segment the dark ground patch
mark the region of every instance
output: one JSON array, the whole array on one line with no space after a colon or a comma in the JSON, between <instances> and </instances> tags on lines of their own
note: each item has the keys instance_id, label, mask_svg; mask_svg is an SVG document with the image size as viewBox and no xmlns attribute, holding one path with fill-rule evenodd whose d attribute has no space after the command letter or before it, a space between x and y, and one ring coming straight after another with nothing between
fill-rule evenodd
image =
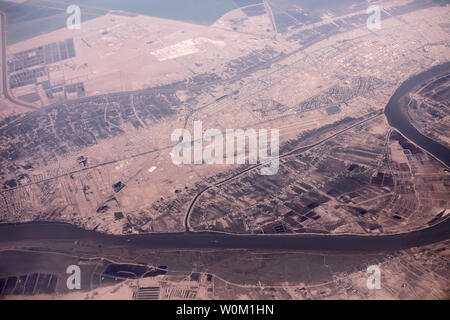
<instances>
[{"instance_id":1,"label":"dark ground patch","mask_svg":"<svg viewBox=\"0 0 450 320\"><path fill-rule=\"evenodd\" d=\"M266 12L264 5L255 5L257 6L253 6L240 9L248 16L257 16L265 14Z\"/></svg>"}]
</instances>

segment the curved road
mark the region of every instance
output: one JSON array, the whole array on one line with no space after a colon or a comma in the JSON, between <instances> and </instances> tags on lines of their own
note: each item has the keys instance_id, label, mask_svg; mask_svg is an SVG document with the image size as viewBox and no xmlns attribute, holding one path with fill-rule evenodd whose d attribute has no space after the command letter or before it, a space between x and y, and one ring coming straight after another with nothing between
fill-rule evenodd
<instances>
[{"instance_id":1,"label":"curved road","mask_svg":"<svg viewBox=\"0 0 450 320\"><path fill-rule=\"evenodd\" d=\"M9 94L8 81L7 63L6 42L6 15L0 11L1 22L2 36L2 75L3 93L7 99L16 104L26 108L34 110L39 110L35 106L29 105L17 100Z\"/></svg>"},{"instance_id":2,"label":"curved road","mask_svg":"<svg viewBox=\"0 0 450 320\"><path fill-rule=\"evenodd\" d=\"M238 177L263 166L268 164L268 162L258 164L254 165L234 175L205 188L196 195L192 201L186 213L184 221L185 227L186 232L190 232L190 226L189 219L196 202L200 198L202 194L214 187L216 187L228 182ZM357 126L365 123L381 115L381 113L375 112L375 115L369 115L369 117L355 124L353 124L313 144L307 146L303 146L296 149L290 151L284 154L279 156L279 159L282 159L292 155L297 155L306 151L334 138L339 135Z\"/></svg>"}]
</instances>

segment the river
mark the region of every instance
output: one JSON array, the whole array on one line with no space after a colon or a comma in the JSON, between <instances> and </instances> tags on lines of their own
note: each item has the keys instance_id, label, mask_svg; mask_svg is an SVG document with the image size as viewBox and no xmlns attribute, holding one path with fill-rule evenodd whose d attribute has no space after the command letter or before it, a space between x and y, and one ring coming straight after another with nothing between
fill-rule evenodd
<instances>
[{"instance_id":1,"label":"river","mask_svg":"<svg viewBox=\"0 0 450 320\"><path fill-rule=\"evenodd\" d=\"M273 250L296 250L344 252L380 252L398 250L425 245L450 239L450 218L434 226L416 231L393 235L314 235L308 234L286 235L231 235L216 233L190 233L146 234L115 236L93 231L85 230L68 224L58 223L40 222L17 224L0 224L0 243L28 240L78 240L95 243L100 246L99 251L104 246L126 246L153 249L199 249L203 248L232 249L239 248ZM448 165L449 161L449 149L419 133L408 120L399 103L400 98L425 81L450 71L450 62L447 62L412 77L403 83L394 93L385 109L385 113L390 125L394 127L409 139Z\"/></svg>"},{"instance_id":2,"label":"river","mask_svg":"<svg viewBox=\"0 0 450 320\"><path fill-rule=\"evenodd\" d=\"M406 95L410 91L417 87L421 84L431 79L445 74L450 72L450 62L446 62L414 76L405 81L395 92L393 96L390 99L385 109L385 114L390 125L399 131L405 137L433 155L448 167L450 164L450 150L445 146L429 138L421 133L411 124L406 112L406 107L400 103L402 97Z\"/></svg>"},{"instance_id":3,"label":"river","mask_svg":"<svg viewBox=\"0 0 450 320\"><path fill-rule=\"evenodd\" d=\"M85 242L94 243L103 247L114 246L129 246L137 248L160 249L231 249L244 248L248 249L325 251L340 252L380 252L404 249L430 244L448 239L450 234L450 218L434 226L417 231L393 235L321 235L317 234L289 235L231 235L216 233L180 233L158 234L146 234L115 236L79 228L69 224L40 222L17 224L6 224L0 225L0 242L11 242L27 240L80 240Z\"/></svg>"}]
</instances>

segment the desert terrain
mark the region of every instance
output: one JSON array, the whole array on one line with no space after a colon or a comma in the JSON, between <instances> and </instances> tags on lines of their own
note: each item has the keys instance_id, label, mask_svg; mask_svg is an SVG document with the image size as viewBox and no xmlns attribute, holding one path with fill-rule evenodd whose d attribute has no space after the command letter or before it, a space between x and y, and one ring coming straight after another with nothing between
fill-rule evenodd
<instances>
[{"instance_id":1,"label":"desert terrain","mask_svg":"<svg viewBox=\"0 0 450 320\"><path fill-rule=\"evenodd\" d=\"M107 234L127 235L186 232L216 232L237 235L395 235L429 228L446 220L450 211L450 182L448 165L390 125L384 110L397 88L410 77L449 61L450 8L447 1L416 0L350 1L312 5L307 1L273 0L231 0L200 17L190 15L175 17L165 11L153 11L154 15L121 8L108 9L83 2L81 9L86 15L79 30L64 28L66 1L0 1L3 43L0 106L0 223L61 222ZM59 292L62 299L94 299L154 297L162 299L335 299L448 299L448 240L426 246L364 256L353 255L345 268L335 259L336 270L321 262L317 277L299 278L299 274L272 276L259 283L267 275L256 266L255 278L246 282L238 276L251 274L251 269L227 273L204 262L193 267L190 257L178 275L178 262L151 252L132 280L109 275L108 265L131 263L132 258L120 259L90 253L87 268L100 279L85 292L67 293L56 280L54 289L31 291L46 299ZM279 130L279 169L276 175L260 175L261 164L173 164L174 132L177 128L192 131L199 120L205 129ZM408 119L420 133L449 148L449 71L410 91L403 101ZM365 269L371 261L381 265L387 281L382 292L365 290ZM286 253L247 253L242 259L281 260L290 268L293 263ZM369 4L381 7L381 27L373 30L367 27ZM325 254L296 253L292 259L326 261ZM24 269L23 274L0 273L8 283L8 276L20 277L35 274ZM15 298L23 298L24 289L14 282ZM203 258L209 262L221 253L207 253ZM223 259L231 261L239 253L231 252ZM45 272L46 281L51 284L52 272ZM148 278L141 276L150 270L157 274ZM10 250L30 249L27 243ZM28 20L17 12L27 10ZM102 282L104 272L112 282ZM33 21L42 29L29 28Z\"/></svg>"}]
</instances>

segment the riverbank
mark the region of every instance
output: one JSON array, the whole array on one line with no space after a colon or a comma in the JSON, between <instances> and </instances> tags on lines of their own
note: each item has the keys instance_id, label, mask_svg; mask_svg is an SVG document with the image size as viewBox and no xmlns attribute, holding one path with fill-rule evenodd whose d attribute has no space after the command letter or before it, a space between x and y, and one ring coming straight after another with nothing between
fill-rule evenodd
<instances>
[{"instance_id":1,"label":"riverbank","mask_svg":"<svg viewBox=\"0 0 450 320\"><path fill-rule=\"evenodd\" d=\"M416 75L403 82L390 99L385 109L385 114L389 124L401 133L406 138L422 149L430 154L448 168L450 165L450 149L439 143L429 138L418 131L410 121L407 115L406 108L401 102L403 97L409 93L410 91L433 78L441 76L446 73L450 72L450 62L445 62L445 63L438 65Z\"/></svg>"}]
</instances>

